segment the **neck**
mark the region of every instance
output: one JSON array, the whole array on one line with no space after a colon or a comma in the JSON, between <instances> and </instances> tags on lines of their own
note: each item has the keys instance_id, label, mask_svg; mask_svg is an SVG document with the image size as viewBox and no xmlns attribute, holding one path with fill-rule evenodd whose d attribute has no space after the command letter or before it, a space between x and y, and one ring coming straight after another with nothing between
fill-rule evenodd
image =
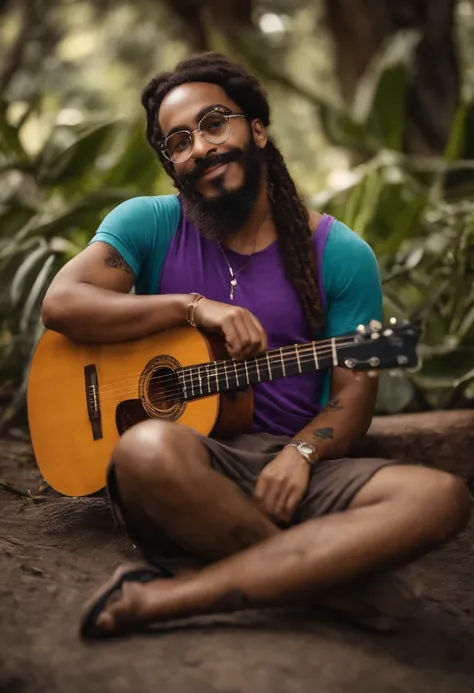
<instances>
[{"instance_id":1,"label":"neck","mask_svg":"<svg viewBox=\"0 0 474 693\"><path fill-rule=\"evenodd\" d=\"M266 180L263 180L253 210L246 224L242 227L234 234L225 240L224 245L234 251L243 254L250 254L258 250L262 250L276 240L277 236L276 228L273 221L272 216L271 204L268 195L268 189Z\"/></svg>"}]
</instances>

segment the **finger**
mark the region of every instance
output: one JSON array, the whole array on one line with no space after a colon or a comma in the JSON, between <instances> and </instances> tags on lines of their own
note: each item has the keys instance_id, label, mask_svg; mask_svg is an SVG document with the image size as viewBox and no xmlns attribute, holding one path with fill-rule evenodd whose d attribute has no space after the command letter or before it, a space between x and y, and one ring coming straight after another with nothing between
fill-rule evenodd
<instances>
[{"instance_id":1,"label":"finger","mask_svg":"<svg viewBox=\"0 0 474 693\"><path fill-rule=\"evenodd\" d=\"M257 483L254 490L253 495L254 500L260 503L264 500L267 483L264 478L260 476L257 481Z\"/></svg>"},{"instance_id":2,"label":"finger","mask_svg":"<svg viewBox=\"0 0 474 693\"><path fill-rule=\"evenodd\" d=\"M236 316L225 325L224 333L228 352L233 358L238 359L243 358L243 343L249 344L250 337L246 331L242 327L241 323Z\"/></svg>"},{"instance_id":3,"label":"finger","mask_svg":"<svg viewBox=\"0 0 474 693\"><path fill-rule=\"evenodd\" d=\"M258 338L254 333L254 326L251 320L248 319L248 314L244 313L240 313L235 316L234 321L237 327L241 340L239 353L241 358L247 358L253 355L255 348L255 343Z\"/></svg>"},{"instance_id":4,"label":"finger","mask_svg":"<svg viewBox=\"0 0 474 693\"><path fill-rule=\"evenodd\" d=\"M285 504L284 510L282 511L287 521L290 521L293 517L302 498L304 494L302 494L297 488L297 490L289 494Z\"/></svg>"},{"instance_id":5,"label":"finger","mask_svg":"<svg viewBox=\"0 0 474 693\"><path fill-rule=\"evenodd\" d=\"M256 353L266 352L268 348L268 338L264 328L259 320L251 313L249 313L249 317L250 317L253 324L256 329L258 337L257 336L258 344L258 350Z\"/></svg>"},{"instance_id":6,"label":"finger","mask_svg":"<svg viewBox=\"0 0 474 693\"><path fill-rule=\"evenodd\" d=\"M273 483L269 484L263 499L263 505L267 513L271 517L277 517L277 508L279 504L279 500L282 490L277 481Z\"/></svg>"},{"instance_id":7,"label":"finger","mask_svg":"<svg viewBox=\"0 0 474 693\"><path fill-rule=\"evenodd\" d=\"M283 518L286 514L286 510L288 502L292 492L291 488L287 489L282 489L275 502L274 510L275 516Z\"/></svg>"}]
</instances>

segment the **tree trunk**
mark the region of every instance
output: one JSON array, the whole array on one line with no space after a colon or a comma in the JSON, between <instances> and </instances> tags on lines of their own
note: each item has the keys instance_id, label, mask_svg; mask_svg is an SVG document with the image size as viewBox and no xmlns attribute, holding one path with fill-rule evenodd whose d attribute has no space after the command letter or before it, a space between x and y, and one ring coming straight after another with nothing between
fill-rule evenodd
<instances>
[{"instance_id":1,"label":"tree trunk","mask_svg":"<svg viewBox=\"0 0 474 693\"><path fill-rule=\"evenodd\" d=\"M406 151L419 154L434 155L442 154L447 142L453 118L458 104L460 85L459 67L454 36L454 20L455 0L324 0L326 20L334 39L336 64L336 72L345 101L351 101L360 78L384 41L401 29L415 29L421 31L421 40L417 48L415 71L409 91L406 104L407 122L404 145Z\"/></svg>"},{"instance_id":2,"label":"tree trunk","mask_svg":"<svg viewBox=\"0 0 474 693\"><path fill-rule=\"evenodd\" d=\"M192 50L197 52L209 50L209 42L206 30L206 19L211 19L213 25L230 38L238 32L240 28L249 28L252 23L253 0L198 0L165 0L168 7L179 19L183 25L187 39Z\"/></svg>"}]
</instances>

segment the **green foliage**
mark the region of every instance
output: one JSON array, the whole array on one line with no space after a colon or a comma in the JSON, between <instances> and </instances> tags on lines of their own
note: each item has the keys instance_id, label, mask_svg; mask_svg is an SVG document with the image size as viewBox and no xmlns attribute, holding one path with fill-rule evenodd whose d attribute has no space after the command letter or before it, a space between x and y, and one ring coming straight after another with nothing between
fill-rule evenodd
<instances>
[{"instance_id":1,"label":"green foliage","mask_svg":"<svg viewBox=\"0 0 474 693\"><path fill-rule=\"evenodd\" d=\"M445 156L441 159L408 156L387 147L396 144L400 150L404 122L401 104L411 64L404 60L380 70L370 89L363 85L364 94L356 96L367 100L357 108L358 118L326 113L327 123L338 125L327 130L335 144L355 148L368 159L350 172L340 186L322 191L312 199L313 207L332 213L362 235L373 248L380 264L384 289L386 317L401 319L422 319L425 330L420 350L421 366L415 373L382 374L378 406L379 412L394 413L404 410L435 409L474 405L474 205L469 194L474 182L474 162L463 158L468 153L473 107L472 103L462 104L455 119ZM396 93L394 81L399 85L397 103L388 95Z\"/></svg>"},{"instance_id":2,"label":"green foliage","mask_svg":"<svg viewBox=\"0 0 474 693\"><path fill-rule=\"evenodd\" d=\"M32 350L42 330L39 318L41 303L48 285L59 269L86 246L106 213L121 202L135 195L168 192L167 181L145 141L142 124L121 122L99 122L70 126L54 125L41 150L34 156L28 156L21 144L21 130L25 125L14 126L6 117L6 104L1 104L0 110L0 235L0 382L10 381L20 386L16 397L2 419L9 420L24 402L24 375Z\"/></svg>"},{"instance_id":3,"label":"green foliage","mask_svg":"<svg viewBox=\"0 0 474 693\"><path fill-rule=\"evenodd\" d=\"M266 82L273 105L273 131L305 191L317 189L325 168L331 168L337 151L353 162L351 170L339 172L339 181L312 198L312 208L332 213L357 231L372 245L380 263L384 285L386 318L422 319L425 327L420 353L423 362L417 373L382 374L378 408L382 412L470 406L474 403L474 202L474 103L468 100L460 105L443 159L410 157L401 153L405 127L404 108L418 38L416 34L401 34L382 48L361 81L351 109L338 107L333 79L325 71L330 61L314 39L315 6L307 1L271 3L263 0L255 5L260 12L283 12L293 28L277 41L241 31L231 42L215 29L216 39L249 64ZM57 11L43 15L42 64L34 65L27 50L17 76L0 100L0 383L10 382L16 394L2 420L9 421L24 403L26 369L34 345L42 329L39 319L41 300L54 273L85 247L108 210L131 196L170 192L169 183L145 142L142 123L123 120L119 117L138 111L138 90L152 72L170 66L187 53L186 45L176 39L179 32L164 3L130 2L91 4L84 0L74 3L53 0ZM31 144L46 125L49 131L33 154ZM83 115L102 110L119 116L94 118ZM12 115L19 104L27 108L22 115ZM82 50L94 40L94 51ZM75 126L61 123L80 120Z\"/></svg>"}]
</instances>

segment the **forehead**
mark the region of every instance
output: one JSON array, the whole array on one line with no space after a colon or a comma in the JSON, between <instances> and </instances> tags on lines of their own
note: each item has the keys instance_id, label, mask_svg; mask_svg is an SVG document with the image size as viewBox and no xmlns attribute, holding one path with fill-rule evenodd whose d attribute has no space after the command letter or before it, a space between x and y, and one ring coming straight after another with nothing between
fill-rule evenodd
<instances>
[{"instance_id":1,"label":"forehead","mask_svg":"<svg viewBox=\"0 0 474 693\"><path fill-rule=\"evenodd\" d=\"M178 86L170 91L163 100L158 113L158 120L161 131L165 134L177 126L192 128L196 127L199 112L206 107L218 104L235 111L241 110L219 85L200 82L193 82Z\"/></svg>"}]
</instances>

